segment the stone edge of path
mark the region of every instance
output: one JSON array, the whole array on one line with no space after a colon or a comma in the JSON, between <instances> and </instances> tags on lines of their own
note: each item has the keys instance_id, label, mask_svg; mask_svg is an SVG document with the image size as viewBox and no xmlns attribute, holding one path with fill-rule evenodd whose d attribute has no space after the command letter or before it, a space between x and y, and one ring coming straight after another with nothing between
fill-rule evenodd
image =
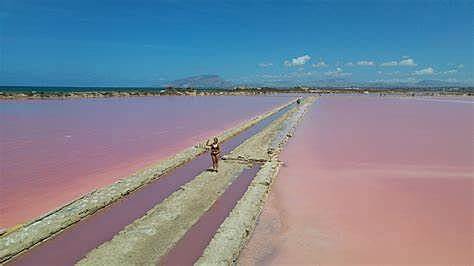
<instances>
[{"instance_id":1,"label":"stone edge of path","mask_svg":"<svg viewBox=\"0 0 474 266\"><path fill-rule=\"evenodd\" d=\"M124 196L138 189L178 167L193 159L206 151L204 141L202 141L193 146L187 148L176 154L158 162L149 167L139 171L110 185L90 192L76 199L65 205L29 222L12 227L0 237L0 263L5 262L40 243L51 238L75 223L118 200ZM223 141L227 140L233 137L279 111L294 103L296 99L289 102L248 120L230 129L226 130L217 137Z\"/></svg>"},{"instance_id":2,"label":"stone edge of path","mask_svg":"<svg viewBox=\"0 0 474 266\"><path fill-rule=\"evenodd\" d=\"M237 171L241 172L245 166L255 164L252 160L241 159L243 160L223 160L219 173L211 173L204 171L150 210L143 216L127 226L110 240L93 249L86 256L75 264L80 265L154 265L160 262L175 245L198 220L204 213L208 211L220 196L233 182L238 176L230 173ZM266 161L272 158L267 152L277 143L281 141L281 131L287 132L288 122L299 111L299 107L293 107L259 132L250 137L228 154L234 154L240 158L246 158L250 150L252 157Z\"/></svg>"},{"instance_id":3,"label":"stone edge of path","mask_svg":"<svg viewBox=\"0 0 474 266\"><path fill-rule=\"evenodd\" d=\"M248 165L235 162L222 162L218 173L204 171L147 212L146 214L128 225L111 239L94 248L75 264L78 265L155 265L160 258L168 252L186 233L215 202L224 192L229 185L233 183Z\"/></svg>"},{"instance_id":4,"label":"stone edge of path","mask_svg":"<svg viewBox=\"0 0 474 266\"><path fill-rule=\"evenodd\" d=\"M258 218L262 211L273 182L278 174L281 163L278 159L278 156L281 151L283 146L295 132L296 128L315 99L311 97L306 99L301 109L288 123L287 131L282 134L280 143L275 143L275 153L272 159L264 164L252 182L244 195L238 202L229 215L221 225L202 255L194 265L233 265L237 262L240 252L250 238L256 226Z\"/></svg>"}]
</instances>

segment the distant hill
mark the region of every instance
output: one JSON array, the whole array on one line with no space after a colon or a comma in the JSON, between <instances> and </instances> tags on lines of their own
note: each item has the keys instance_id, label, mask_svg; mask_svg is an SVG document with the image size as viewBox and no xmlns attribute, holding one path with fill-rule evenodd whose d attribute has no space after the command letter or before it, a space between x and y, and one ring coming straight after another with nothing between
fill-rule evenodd
<instances>
[{"instance_id":1,"label":"distant hill","mask_svg":"<svg viewBox=\"0 0 474 266\"><path fill-rule=\"evenodd\" d=\"M176 80L170 82L164 85L167 86L183 88L229 88L234 85L230 82L221 78L220 76L216 75L197 75L199 76L194 76Z\"/></svg>"},{"instance_id":2,"label":"distant hill","mask_svg":"<svg viewBox=\"0 0 474 266\"><path fill-rule=\"evenodd\" d=\"M363 88L368 87L391 88L401 88L405 87L414 88L431 88L454 87L468 87L469 85L463 83L457 82L453 82L438 80L423 80L415 82L386 82L382 81L378 82L370 82L354 81L342 79L328 79L324 80L320 80L307 82L308 86L333 87L359 87Z\"/></svg>"},{"instance_id":3,"label":"distant hill","mask_svg":"<svg viewBox=\"0 0 474 266\"><path fill-rule=\"evenodd\" d=\"M446 87L461 86L465 86L467 85L459 82L454 82L438 80L423 80L416 83L416 85L423 87Z\"/></svg>"},{"instance_id":4,"label":"distant hill","mask_svg":"<svg viewBox=\"0 0 474 266\"><path fill-rule=\"evenodd\" d=\"M357 83L344 78L330 78L328 79L323 79L310 81L307 83L311 85L309 86L330 87L345 87L350 86L355 84Z\"/></svg>"}]
</instances>

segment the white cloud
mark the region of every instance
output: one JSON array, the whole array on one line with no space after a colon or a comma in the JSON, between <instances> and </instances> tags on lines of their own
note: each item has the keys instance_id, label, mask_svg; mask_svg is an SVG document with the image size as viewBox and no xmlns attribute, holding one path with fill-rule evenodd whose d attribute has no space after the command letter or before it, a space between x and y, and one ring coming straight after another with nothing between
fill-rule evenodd
<instances>
[{"instance_id":1,"label":"white cloud","mask_svg":"<svg viewBox=\"0 0 474 266\"><path fill-rule=\"evenodd\" d=\"M433 68L431 67L429 67L424 69L418 70L413 72L413 75L431 75L435 74L435 72Z\"/></svg>"},{"instance_id":2,"label":"white cloud","mask_svg":"<svg viewBox=\"0 0 474 266\"><path fill-rule=\"evenodd\" d=\"M272 63L268 63L262 62L264 63L259 63L258 66L264 68L269 67L274 65Z\"/></svg>"},{"instance_id":3,"label":"white cloud","mask_svg":"<svg viewBox=\"0 0 474 266\"><path fill-rule=\"evenodd\" d=\"M363 61L358 61L357 64L359 66L373 66L375 65L373 61L361 60Z\"/></svg>"},{"instance_id":4,"label":"white cloud","mask_svg":"<svg viewBox=\"0 0 474 266\"><path fill-rule=\"evenodd\" d=\"M403 59L400 61L399 62L395 61L390 61L381 63L380 66L384 67L401 66L417 66L417 65L413 59L406 57L408 56L403 56Z\"/></svg>"},{"instance_id":5,"label":"white cloud","mask_svg":"<svg viewBox=\"0 0 474 266\"><path fill-rule=\"evenodd\" d=\"M284 61L284 65L290 67L297 66L301 66L306 64L311 58L309 55L304 55L299 57L293 58L290 60L286 60Z\"/></svg>"},{"instance_id":6,"label":"white cloud","mask_svg":"<svg viewBox=\"0 0 474 266\"><path fill-rule=\"evenodd\" d=\"M409 58L401 60L398 64L400 66L417 66L417 65L413 59Z\"/></svg>"},{"instance_id":7,"label":"white cloud","mask_svg":"<svg viewBox=\"0 0 474 266\"><path fill-rule=\"evenodd\" d=\"M350 67L357 66L373 66L376 64L372 61L364 60L362 60L355 63L351 62L344 63L346 64L344 65Z\"/></svg>"},{"instance_id":8,"label":"white cloud","mask_svg":"<svg viewBox=\"0 0 474 266\"><path fill-rule=\"evenodd\" d=\"M328 66L325 62L321 60L321 61L314 64L311 66L318 68L322 67L326 67Z\"/></svg>"},{"instance_id":9,"label":"white cloud","mask_svg":"<svg viewBox=\"0 0 474 266\"><path fill-rule=\"evenodd\" d=\"M411 57L409 56L405 55L401 57L404 59L407 59Z\"/></svg>"},{"instance_id":10,"label":"white cloud","mask_svg":"<svg viewBox=\"0 0 474 266\"><path fill-rule=\"evenodd\" d=\"M379 65L383 67L397 66L398 64L398 62L396 61L387 61L389 62L384 62Z\"/></svg>"},{"instance_id":11,"label":"white cloud","mask_svg":"<svg viewBox=\"0 0 474 266\"><path fill-rule=\"evenodd\" d=\"M351 73L344 72L342 68L338 67L337 67L335 71L329 71L324 74L327 76L336 77L349 76L353 74Z\"/></svg>"},{"instance_id":12,"label":"white cloud","mask_svg":"<svg viewBox=\"0 0 474 266\"><path fill-rule=\"evenodd\" d=\"M450 70L444 71L443 74L454 74L458 72L458 70L456 69L452 69Z\"/></svg>"},{"instance_id":13,"label":"white cloud","mask_svg":"<svg viewBox=\"0 0 474 266\"><path fill-rule=\"evenodd\" d=\"M465 68L464 67L464 65L462 64L460 64L456 67L459 69Z\"/></svg>"}]
</instances>

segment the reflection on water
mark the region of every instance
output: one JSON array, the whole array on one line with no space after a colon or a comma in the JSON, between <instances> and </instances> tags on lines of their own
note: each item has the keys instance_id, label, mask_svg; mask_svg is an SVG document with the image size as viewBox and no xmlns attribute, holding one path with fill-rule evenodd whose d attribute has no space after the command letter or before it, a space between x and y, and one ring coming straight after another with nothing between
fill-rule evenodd
<instances>
[{"instance_id":1,"label":"reflection on water","mask_svg":"<svg viewBox=\"0 0 474 266\"><path fill-rule=\"evenodd\" d=\"M282 168L253 237L241 257L241 264L277 264L314 263L343 265L352 264L411 264L472 265L473 207L473 124L474 104L465 104L471 99L457 99L453 101L436 101L355 96L322 97L309 113L281 156L287 167Z\"/></svg>"},{"instance_id":2,"label":"reflection on water","mask_svg":"<svg viewBox=\"0 0 474 266\"><path fill-rule=\"evenodd\" d=\"M225 96L213 97L198 97L167 96L159 97L54 100L0 101L0 145L1 149L0 164L0 227L10 226L37 216L51 209L59 206L95 188L109 184L157 160L162 159L240 122L288 101L291 97L229 97Z\"/></svg>"}]
</instances>

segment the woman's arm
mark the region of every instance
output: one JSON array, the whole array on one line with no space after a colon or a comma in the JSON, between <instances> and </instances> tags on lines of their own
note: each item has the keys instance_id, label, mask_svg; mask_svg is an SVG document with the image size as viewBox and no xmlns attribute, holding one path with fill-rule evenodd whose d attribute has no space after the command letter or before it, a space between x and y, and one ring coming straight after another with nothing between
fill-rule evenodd
<instances>
[{"instance_id":1,"label":"woman's arm","mask_svg":"<svg viewBox=\"0 0 474 266\"><path fill-rule=\"evenodd\" d=\"M205 148L208 149L210 149L212 146L212 144L210 144L210 140L208 139L205 144Z\"/></svg>"}]
</instances>

